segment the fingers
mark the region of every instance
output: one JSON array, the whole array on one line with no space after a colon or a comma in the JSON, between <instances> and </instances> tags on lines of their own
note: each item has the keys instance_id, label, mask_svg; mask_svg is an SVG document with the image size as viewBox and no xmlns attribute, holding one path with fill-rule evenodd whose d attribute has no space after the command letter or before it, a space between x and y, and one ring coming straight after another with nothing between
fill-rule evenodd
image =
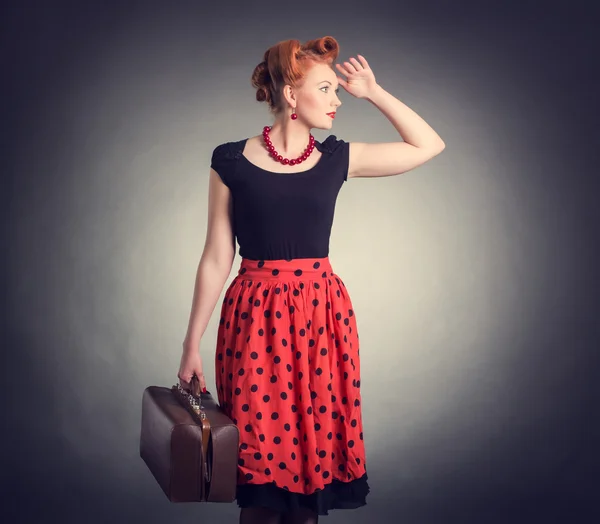
<instances>
[{"instance_id":1,"label":"fingers","mask_svg":"<svg viewBox=\"0 0 600 524\"><path fill-rule=\"evenodd\" d=\"M349 59L351 63L352 63L356 70L364 69L363 68L363 66L353 57L352 57Z\"/></svg>"},{"instance_id":2,"label":"fingers","mask_svg":"<svg viewBox=\"0 0 600 524\"><path fill-rule=\"evenodd\" d=\"M186 377L184 377L180 374L178 374L179 382L182 388L183 387L185 389L189 389L190 387L191 375L186 381Z\"/></svg>"},{"instance_id":3,"label":"fingers","mask_svg":"<svg viewBox=\"0 0 600 524\"><path fill-rule=\"evenodd\" d=\"M357 56L361 63L364 69L365 68L369 68L369 65L365 58L362 55L358 54L357 55Z\"/></svg>"},{"instance_id":4,"label":"fingers","mask_svg":"<svg viewBox=\"0 0 600 524\"><path fill-rule=\"evenodd\" d=\"M200 388L203 393L206 393L207 391L205 378L203 374L202 374L199 380L200 384Z\"/></svg>"},{"instance_id":5,"label":"fingers","mask_svg":"<svg viewBox=\"0 0 600 524\"><path fill-rule=\"evenodd\" d=\"M337 64L336 65L347 77L353 73L369 67L367 62L365 58L361 55L357 55L359 60L353 57L349 58L349 61L343 62L344 66Z\"/></svg>"}]
</instances>

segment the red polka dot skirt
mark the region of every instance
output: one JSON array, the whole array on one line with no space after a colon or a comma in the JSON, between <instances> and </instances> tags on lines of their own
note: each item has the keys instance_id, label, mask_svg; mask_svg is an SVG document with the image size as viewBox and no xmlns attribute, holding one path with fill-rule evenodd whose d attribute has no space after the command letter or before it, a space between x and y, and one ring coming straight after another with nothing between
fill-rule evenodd
<instances>
[{"instance_id":1,"label":"red polka dot skirt","mask_svg":"<svg viewBox=\"0 0 600 524\"><path fill-rule=\"evenodd\" d=\"M303 505L324 516L332 509L349 509L364 506L369 492L361 412L359 340L352 303L342 280L333 272L329 257L304 259L259 261L243 259L238 274L226 291L222 306L215 361L218 403L240 429L237 501L240 507L260 506L282 511L293 511Z\"/></svg>"}]
</instances>

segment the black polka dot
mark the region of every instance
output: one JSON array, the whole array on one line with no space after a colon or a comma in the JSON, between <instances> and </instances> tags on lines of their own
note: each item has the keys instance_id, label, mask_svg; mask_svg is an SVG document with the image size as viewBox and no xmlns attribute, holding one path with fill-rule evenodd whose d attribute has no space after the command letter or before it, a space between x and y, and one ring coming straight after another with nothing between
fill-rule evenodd
<instances>
[{"instance_id":1,"label":"black polka dot","mask_svg":"<svg viewBox=\"0 0 600 524\"><path fill-rule=\"evenodd\" d=\"M280 444L281 442L281 438L279 436L275 436L277 437L274 437L273 442L276 444Z\"/></svg>"},{"instance_id":2,"label":"black polka dot","mask_svg":"<svg viewBox=\"0 0 600 524\"><path fill-rule=\"evenodd\" d=\"M303 270L298 269L294 271L294 275L297 276L301 276L303 272L301 271Z\"/></svg>"},{"instance_id":3,"label":"black polka dot","mask_svg":"<svg viewBox=\"0 0 600 524\"><path fill-rule=\"evenodd\" d=\"M275 276L277 276L279 274L279 270L277 269L273 269L272 271L272 275Z\"/></svg>"}]
</instances>

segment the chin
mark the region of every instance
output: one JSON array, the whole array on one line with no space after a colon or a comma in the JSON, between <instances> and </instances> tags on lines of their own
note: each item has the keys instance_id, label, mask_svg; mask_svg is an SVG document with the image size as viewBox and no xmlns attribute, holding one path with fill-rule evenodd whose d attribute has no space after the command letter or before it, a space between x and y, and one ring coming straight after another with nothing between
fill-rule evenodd
<instances>
[{"instance_id":1,"label":"chin","mask_svg":"<svg viewBox=\"0 0 600 524\"><path fill-rule=\"evenodd\" d=\"M330 129L333 123L333 119L329 118L331 117L326 117L328 118L332 121L327 124L317 125L313 126L313 127L318 129L322 129L327 130L325 129Z\"/></svg>"}]
</instances>

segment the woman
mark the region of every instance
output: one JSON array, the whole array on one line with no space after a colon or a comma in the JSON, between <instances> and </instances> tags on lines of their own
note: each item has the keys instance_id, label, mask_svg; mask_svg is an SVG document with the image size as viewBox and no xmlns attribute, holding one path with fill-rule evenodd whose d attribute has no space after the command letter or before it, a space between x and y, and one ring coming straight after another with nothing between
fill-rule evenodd
<instances>
[{"instance_id":1,"label":"woman","mask_svg":"<svg viewBox=\"0 0 600 524\"><path fill-rule=\"evenodd\" d=\"M327 256L337 194L347 178L392 176L413 169L443 151L444 142L419 116L379 86L366 60L361 55L335 67L346 79L337 76L332 66L338 55L338 43L328 36L302 44L296 40L283 41L268 49L251 77L258 101L267 101L275 122L258 136L219 145L213 150L209 188L209 218L206 242L198 270L191 314L178 376L185 389L195 373L205 391L203 365L197 347L232 267L237 236L242 260L239 272L227 290L222 305L215 359L217 401L240 429L237 502L241 509L239 523L315 523L330 510L363 507L369 491L361 413L359 341L352 304L344 283L334 272ZM348 143L331 135L321 144L310 135L311 128L330 129L339 106L338 84L353 96L372 102L391 122L405 141L378 144Z\"/></svg>"}]
</instances>

